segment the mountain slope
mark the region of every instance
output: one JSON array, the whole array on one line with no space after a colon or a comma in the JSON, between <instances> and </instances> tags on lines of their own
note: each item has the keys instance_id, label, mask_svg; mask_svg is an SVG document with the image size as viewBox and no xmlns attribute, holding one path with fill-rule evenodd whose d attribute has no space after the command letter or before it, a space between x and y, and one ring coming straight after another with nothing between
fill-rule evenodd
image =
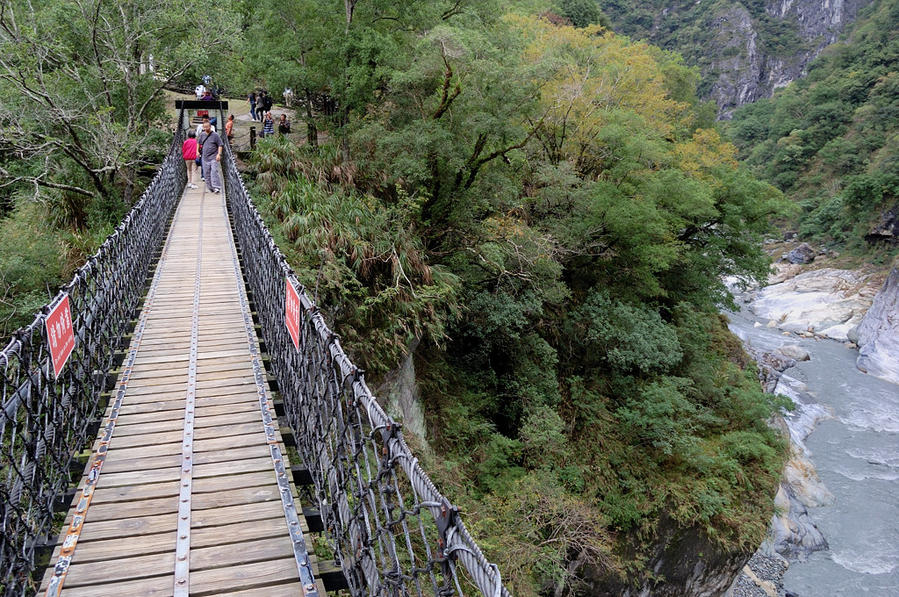
<instances>
[{"instance_id":1,"label":"mountain slope","mask_svg":"<svg viewBox=\"0 0 899 597\"><path fill-rule=\"evenodd\" d=\"M888 252L895 247L899 226L899 36L899 0L878 0L864 11L845 42L832 45L812 64L807 77L792 84L768 100L762 100L736 111L730 132L743 157L756 173L772 182L800 203L799 231L802 236L861 245L863 237L871 244L885 244Z\"/></svg>"},{"instance_id":2,"label":"mountain slope","mask_svg":"<svg viewBox=\"0 0 899 597\"><path fill-rule=\"evenodd\" d=\"M773 91L804 75L807 65L828 45L836 41L846 26L854 21L860 9L869 4L870 0L716 0L710 2L654 0L639 2L632 0L606 0L601 4L616 31L682 53L689 64L700 66L703 78L700 95L717 102L720 117L728 118L736 107L771 95Z\"/></svg>"}]
</instances>

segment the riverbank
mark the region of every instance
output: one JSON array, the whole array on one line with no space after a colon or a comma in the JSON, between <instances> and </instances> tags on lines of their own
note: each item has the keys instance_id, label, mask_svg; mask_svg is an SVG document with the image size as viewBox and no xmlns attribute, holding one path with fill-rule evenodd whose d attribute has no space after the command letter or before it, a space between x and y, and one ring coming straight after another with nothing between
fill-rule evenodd
<instances>
[{"instance_id":1,"label":"riverbank","mask_svg":"<svg viewBox=\"0 0 899 597\"><path fill-rule=\"evenodd\" d=\"M814 265L780 262L767 287L740 295L741 312L730 314L732 328L759 362L767 390L790 397L797 408L783 420L791 439L793 455L784 472L784 480L776 499L778 510L769 527L769 537L735 581L728 594L734 597L845 595L899 593L899 527L895 526L899 511L894 501L899 476L896 434L899 430L899 386L866 374L856 367L856 334L872 304L879 300L876 329L890 338L896 310L885 272L869 266L852 271L833 267L826 254ZM877 349L892 350L890 342L881 342Z\"/></svg>"}]
</instances>

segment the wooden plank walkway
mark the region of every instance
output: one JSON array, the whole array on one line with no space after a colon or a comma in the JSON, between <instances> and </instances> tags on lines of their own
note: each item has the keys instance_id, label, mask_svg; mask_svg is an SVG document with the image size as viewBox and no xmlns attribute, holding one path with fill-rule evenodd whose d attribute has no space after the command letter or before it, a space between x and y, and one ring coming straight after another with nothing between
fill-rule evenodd
<instances>
[{"instance_id":1,"label":"wooden plank walkway","mask_svg":"<svg viewBox=\"0 0 899 597\"><path fill-rule=\"evenodd\" d=\"M86 475L74 500L39 594L51 587L64 543L71 546L79 512L86 512L62 585L62 595L70 597L185 595L273 596L305 594L298 574L305 562L295 553L289 527L291 507L282 498L276 471L278 450L269 445L281 440L275 423L270 443L264 426L263 403L275 415L270 401L260 400L261 363L241 279L235 269L235 251L222 195L199 190L185 190L106 416L115 425L107 446L98 438L85 475L95 469L105 446L106 452L94 490L83 493ZM309 530L301 516L292 526Z\"/></svg>"}]
</instances>

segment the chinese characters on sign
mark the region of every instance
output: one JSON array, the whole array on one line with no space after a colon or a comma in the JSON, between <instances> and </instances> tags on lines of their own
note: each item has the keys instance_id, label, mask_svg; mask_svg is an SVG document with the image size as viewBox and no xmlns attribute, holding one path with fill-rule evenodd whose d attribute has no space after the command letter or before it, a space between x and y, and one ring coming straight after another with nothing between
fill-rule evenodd
<instances>
[{"instance_id":1,"label":"chinese characters on sign","mask_svg":"<svg viewBox=\"0 0 899 597\"><path fill-rule=\"evenodd\" d=\"M59 375L72 352L75 344L69 298L67 294L62 299L49 313L45 321L46 329L54 372L54 376L58 379Z\"/></svg>"},{"instance_id":2,"label":"chinese characters on sign","mask_svg":"<svg viewBox=\"0 0 899 597\"><path fill-rule=\"evenodd\" d=\"M285 278L286 283L285 306L285 322L294 344L297 349L299 349L300 313L301 309L300 299L298 294L289 279Z\"/></svg>"}]
</instances>

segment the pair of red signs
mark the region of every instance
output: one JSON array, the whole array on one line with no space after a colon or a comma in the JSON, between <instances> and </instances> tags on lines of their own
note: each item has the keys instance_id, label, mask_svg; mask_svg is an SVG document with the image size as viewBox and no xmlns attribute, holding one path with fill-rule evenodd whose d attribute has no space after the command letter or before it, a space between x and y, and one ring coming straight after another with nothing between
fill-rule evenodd
<instances>
[{"instance_id":1,"label":"pair of red signs","mask_svg":"<svg viewBox=\"0 0 899 597\"><path fill-rule=\"evenodd\" d=\"M64 366L71 355L75 345L74 332L73 328L69 296L65 293L62 299L52 308L45 321L46 335L50 349L51 359L54 371L54 378L58 378Z\"/></svg>"}]
</instances>

